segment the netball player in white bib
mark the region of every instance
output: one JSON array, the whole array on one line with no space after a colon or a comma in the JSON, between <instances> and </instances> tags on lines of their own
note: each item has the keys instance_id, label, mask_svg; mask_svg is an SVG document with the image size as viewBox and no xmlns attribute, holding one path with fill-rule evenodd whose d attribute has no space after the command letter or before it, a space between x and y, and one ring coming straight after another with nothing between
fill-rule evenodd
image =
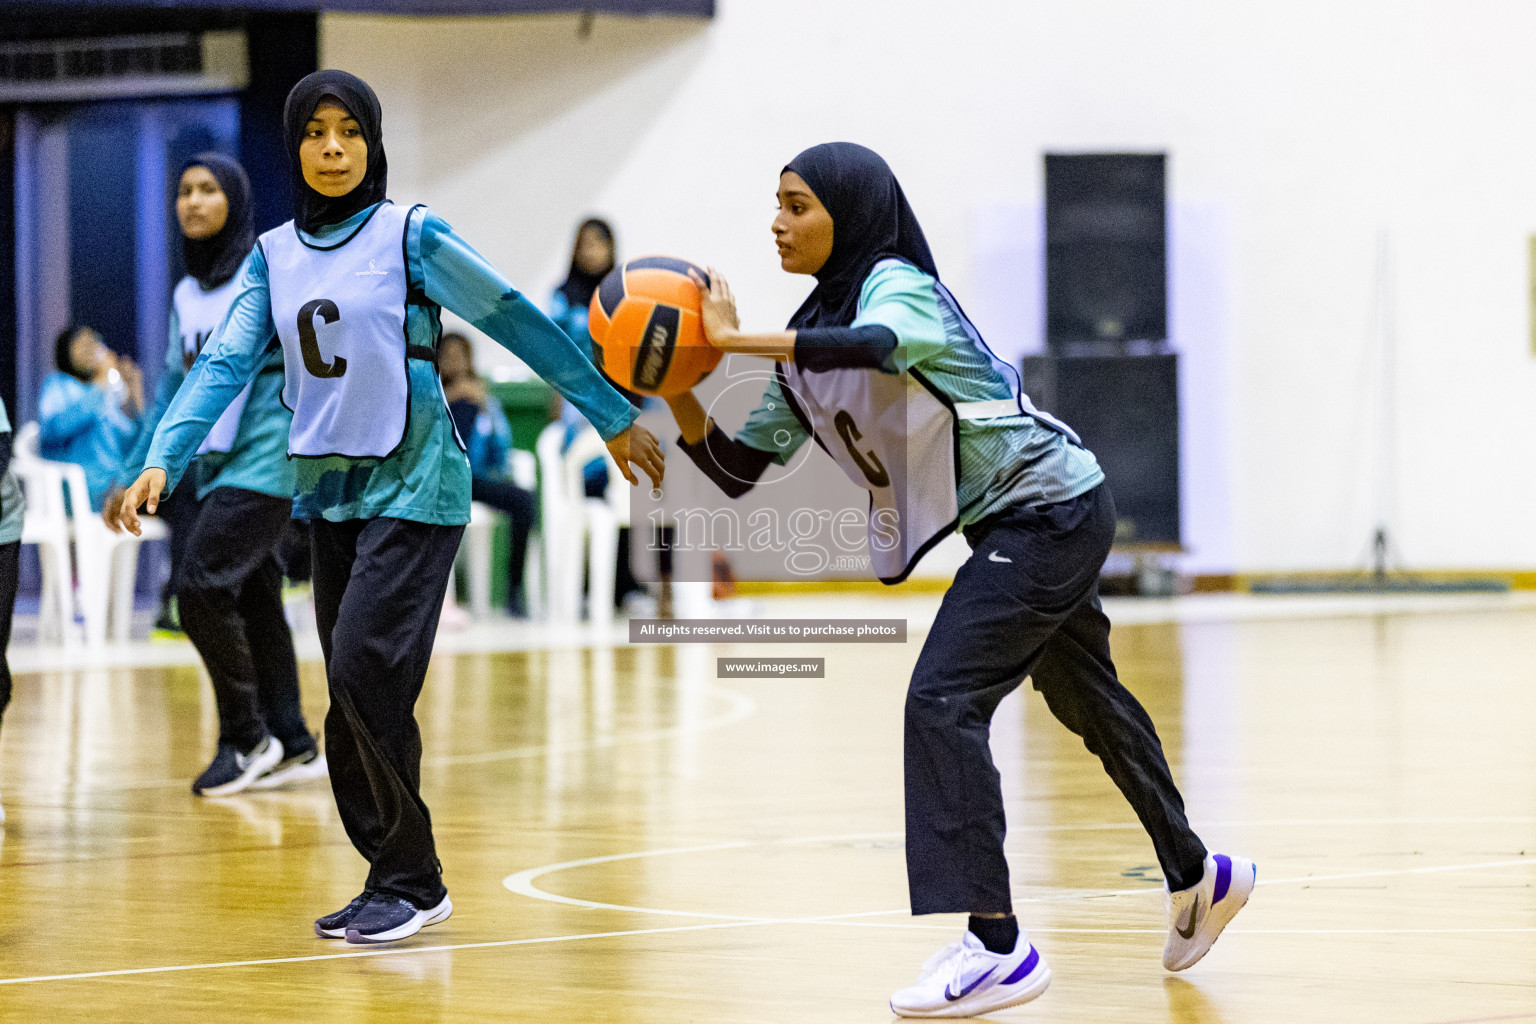
<instances>
[{"instance_id":1,"label":"netball player in white bib","mask_svg":"<svg viewBox=\"0 0 1536 1024\"><path fill-rule=\"evenodd\" d=\"M1046 989L1051 973L1012 915L1000 781L989 751L989 720L1002 698L1030 676L1053 713L1099 757L1150 835L1171 891L1165 967L1178 971L1198 961L1250 894L1256 873L1250 860L1209 853L1189 825L1152 722L1115 674L1096 580L1114 539L1114 506L1096 461L1066 426L1032 408L1013 369L993 356L940 279L926 241L893 173L876 153L851 143L832 143L802 152L781 172L774 232L784 270L816 276L817 285L784 332L741 332L728 284L712 269L703 311L706 333L719 348L777 359L778 377L735 439L715 428L691 394L671 402L688 455L731 496L742 494L773 463L784 464L805 441L813 438L870 497L870 554L877 575L890 584L903 580L930 546L960 527L974 551L947 592L912 676L906 704L906 848L913 913L969 913L967 933L927 963L917 983L892 995L891 1007L904 1017L972 1016L1033 999Z\"/></svg>"},{"instance_id":2,"label":"netball player in white bib","mask_svg":"<svg viewBox=\"0 0 1536 1024\"><path fill-rule=\"evenodd\" d=\"M268 789L325 775L326 764L302 714L295 652L282 601L282 573L275 554L291 519L294 473L285 451L291 416L279 399L284 361L273 337L261 369L219 419L199 449L192 480L183 484L182 493L196 489L192 515L174 528L188 532L175 586L181 623L208 669L219 715L220 733L215 758L191 786L201 796L224 796L250 789ZM200 352L220 324L240 289L237 274L255 242L253 202L247 177L234 159L212 152L195 155L182 169L176 204L187 274L174 288L166 359L152 406L123 465L124 486L138 477L157 427ZM105 522L119 530L120 501L109 500L102 511Z\"/></svg>"},{"instance_id":3,"label":"netball player in white bib","mask_svg":"<svg viewBox=\"0 0 1536 1024\"><path fill-rule=\"evenodd\" d=\"M428 810L419 792L421 736L412 712L423 683L450 569L470 509L470 469L437 380L434 360L442 307L450 309L517 354L592 421L632 485L631 460L659 483L663 466L657 439L632 423L635 411L567 337L440 219L422 207L397 206L386 199L386 164L378 100L366 83L341 71L323 71L302 79L288 96L283 123L293 164L296 219L263 235L243 267L234 303L156 432L142 475L123 500L123 520L137 531L137 505L153 508L163 487L173 486L221 414L258 372L274 329L281 343L285 368L284 403L294 412L287 446L295 467L294 516L311 522L314 595L331 699L324 732L332 786L348 837L371 866L362 892L345 907L314 922L317 933L354 942L392 942L447 918L452 910L436 853Z\"/></svg>"}]
</instances>

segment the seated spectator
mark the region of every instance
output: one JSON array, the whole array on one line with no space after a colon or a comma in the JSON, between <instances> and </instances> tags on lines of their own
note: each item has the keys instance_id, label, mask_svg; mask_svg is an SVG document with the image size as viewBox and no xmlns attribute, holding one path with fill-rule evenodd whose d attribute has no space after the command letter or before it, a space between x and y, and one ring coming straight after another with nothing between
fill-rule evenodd
<instances>
[{"instance_id":1,"label":"seated spectator","mask_svg":"<svg viewBox=\"0 0 1536 1024\"><path fill-rule=\"evenodd\" d=\"M471 498L509 515L512 536L508 569L509 611L514 617L526 617L526 599L522 588L528 538L537 508L534 496L511 481L507 474L507 460L512 447L511 429L498 402L490 398L484 382L475 369L471 342L459 333L444 334L438 345L438 370L455 427L466 446L472 474Z\"/></svg>"},{"instance_id":2,"label":"seated spectator","mask_svg":"<svg viewBox=\"0 0 1536 1024\"><path fill-rule=\"evenodd\" d=\"M93 509L98 512L114 483L127 447L133 442L144 405L141 373L131 360L110 350L91 327L77 326L62 331L56 339L55 356L57 371L44 379L39 399L39 453L44 459L77 464L83 468Z\"/></svg>"}]
</instances>

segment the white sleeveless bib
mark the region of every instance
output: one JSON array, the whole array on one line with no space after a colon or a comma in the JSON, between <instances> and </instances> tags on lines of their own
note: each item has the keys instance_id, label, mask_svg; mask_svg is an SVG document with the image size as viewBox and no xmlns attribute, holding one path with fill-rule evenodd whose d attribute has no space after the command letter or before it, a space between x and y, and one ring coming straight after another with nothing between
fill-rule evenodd
<instances>
[{"instance_id":1,"label":"white sleeveless bib","mask_svg":"<svg viewBox=\"0 0 1536 1024\"><path fill-rule=\"evenodd\" d=\"M409 406L406 325L408 287L403 235L411 212L386 201L352 234L324 249L302 242L292 221L262 235L259 242L269 266L272 316L283 348L285 368L284 404L293 412L289 455L311 457L338 455L356 458L383 458L391 454L405 438Z\"/></svg>"},{"instance_id":2,"label":"white sleeveless bib","mask_svg":"<svg viewBox=\"0 0 1536 1024\"><path fill-rule=\"evenodd\" d=\"M943 284L934 282L943 317L955 320L1010 385L1011 398L958 404L917 370L892 375L871 368L804 373L791 361L779 363L780 383L793 408L805 419L812 435L855 484L870 492L868 539L871 563L882 582L895 585L906 578L926 552L955 530L959 522L960 422L1025 415L1079 443L1070 428L1036 409L1022 391L1019 373L992 353Z\"/></svg>"},{"instance_id":3,"label":"white sleeveless bib","mask_svg":"<svg viewBox=\"0 0 1536 1024\"><path fill-rule=\"evenodd\" d=\"M185 276L173 291L173 304L178 320L183 369L189 371L206 343L223 319L238 290L238 274L215 289L205 291L192 276ZM215 423L197 453L228 452L233 448L243 411L251 391L249 383Z\"/></svg>"},{"instance_id":4,"label":"white sleeveless bib","mask_svg":"<svg viewBox=\"0 0 1536 1024\"><path fill-rule=\"evenodd\" d=\"M874 370L853 369L804 374L791 363L780 363L781 388L807 420L810 432L852 481L870 493L867 533L871 563L881 581L894 584L906 578L926 551L955 529L958 518L958 420L952 403L918 373L887 374Z\"/></svg>"}]
</instances>

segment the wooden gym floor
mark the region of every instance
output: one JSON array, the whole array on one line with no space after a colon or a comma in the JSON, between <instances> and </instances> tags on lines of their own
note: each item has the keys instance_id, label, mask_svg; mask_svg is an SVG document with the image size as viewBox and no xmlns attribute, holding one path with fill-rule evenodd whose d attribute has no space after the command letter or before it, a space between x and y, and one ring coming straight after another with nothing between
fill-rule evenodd
<instances>
[{"instance_id":1,"label":"wooden gym floor","mask_svg":"<svg viewBox=\"0 0 1536 1024\"><path fill-rule=\"evenodd\" d=\"M456 911L448 922L381 952L315 939L309 921L354 896L364 875L322 784L288 792L199 801L187 791L217 735L210 694L195 667L70 670L20 673L0 748L0 784L8 817L0 850L0 1021L452 1022L887 1022L886 996L963 927L961 917L913 919L904 912L900 708L921 635L905 646L565 648L437 656L419 709L427 754L423 778ZM1056 980L1043 998L998 1019L1073 1022L1536 1022L1536 606L1488 600L1315 618L1212 615L1115 628L1118 665L1156 719L1196 824L1211 846L1255 857L1262 885L1206 961L1176 978L1161 970L1161 885L1148 842L1097 764L1029 692L1010 698L999 711L993 742L1009 800L1014 887L1022 920L1054 967ZM788 682L715 679L718 654L825 655L827 679ZM306 709L317 728L326 702L319 665L304 665Z\"/></svg>"}]
</instances>

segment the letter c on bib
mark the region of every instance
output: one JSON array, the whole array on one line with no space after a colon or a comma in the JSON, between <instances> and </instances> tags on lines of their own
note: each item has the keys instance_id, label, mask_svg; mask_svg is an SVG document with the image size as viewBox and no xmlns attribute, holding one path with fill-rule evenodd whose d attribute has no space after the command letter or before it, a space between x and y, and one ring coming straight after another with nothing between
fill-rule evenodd
<instances>
[{"instance_id":1,"label":"letter c on bib","mask_svg":"<svg viewBox=\"0 0 1536 1024\"><path fill-rule=\"evenodd\" d=\"M845 410L839 410L834 417L834 424L850 455L873 487L889 487L890 480L885 468L873 450L863 454L856 448L855 443L863 438L850 414Z\"/></svg>"},{"instance_id":2,"label":"letter c on bib","mask_svg":"<svg viewBox=\"0 0 1536 1024\"><path fill-rule=\"evenodd\" d=\"M316 313L328 324L335 324L340 318L339 308L330 299L315 299L307 303L300 309L297 320L301 352L306 370L313 376L319 378L336 378L344 375L348 361L338 354L330 364L326 362L320 352L313 321Z\"/></svg>"}]
</instances>

